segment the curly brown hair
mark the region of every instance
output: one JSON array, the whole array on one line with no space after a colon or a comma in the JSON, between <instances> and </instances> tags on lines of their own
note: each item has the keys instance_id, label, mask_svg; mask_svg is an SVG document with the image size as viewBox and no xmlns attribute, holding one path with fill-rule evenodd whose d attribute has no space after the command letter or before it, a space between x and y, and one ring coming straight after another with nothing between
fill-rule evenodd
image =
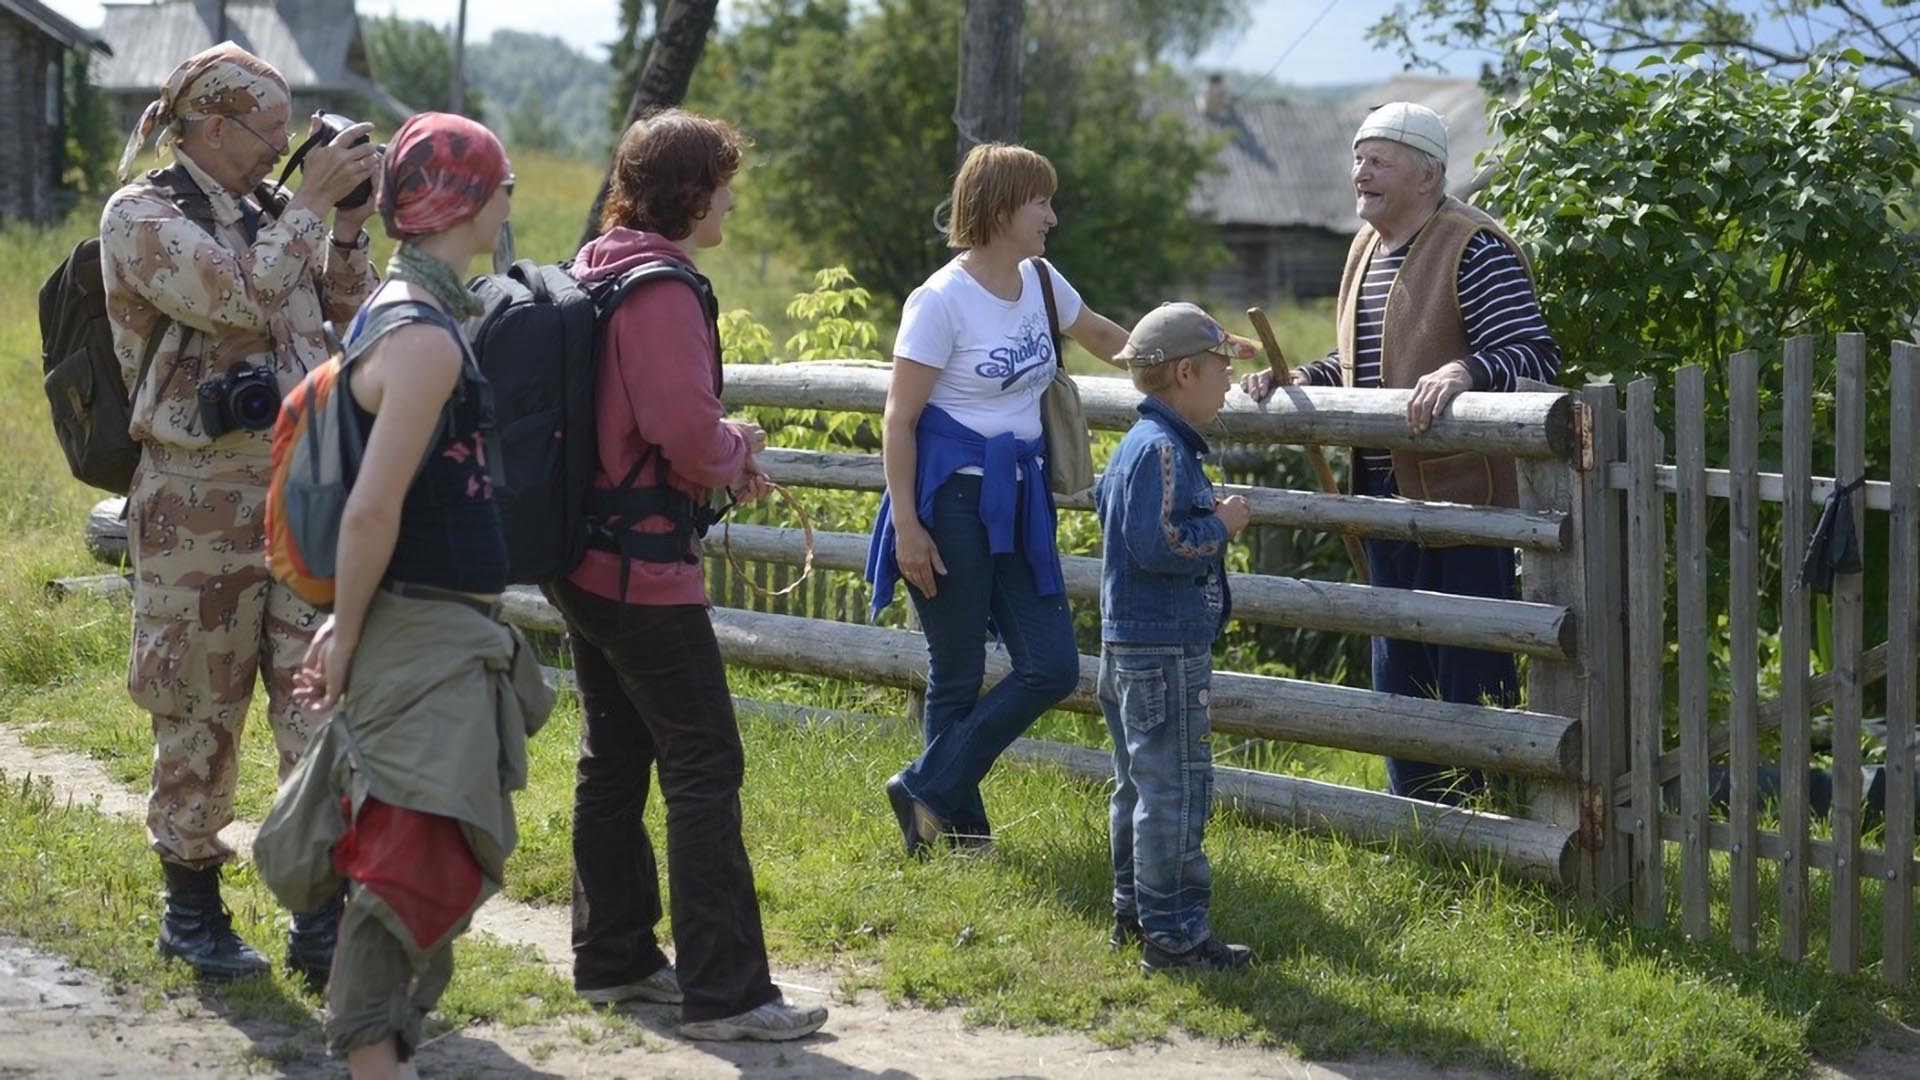
<instances>
[{"instance_id":1,"label":"curly brown hair","mask_svg":"<svg viewBox=\"0 0 1920 1080\"><path fill-rule=\"evenodd\" d=\"M612 183L599 225L603 233L619 226L656 233L676 242L690 236L694 223L706 213L714 191L732 180L751 141L726 121L700 116L674 107L637 120L623 135L615 156Z\"/></svg>"}]
</instances>

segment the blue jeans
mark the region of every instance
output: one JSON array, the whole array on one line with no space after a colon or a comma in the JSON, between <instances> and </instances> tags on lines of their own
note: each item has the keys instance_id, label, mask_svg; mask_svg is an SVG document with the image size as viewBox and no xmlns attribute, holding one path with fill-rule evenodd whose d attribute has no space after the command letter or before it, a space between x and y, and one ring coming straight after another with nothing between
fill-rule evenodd
<instances>
[{"instance_id":1,"label":"blue jeans","mask_svg":"<svg viewBox=\"0 0 1920 1080\"><path fill-rule=\"evenodd\" d=\"M993 555L979 514L981 478L957 473L938 489L929 533L948 573L937 578L937 595L928 598L909 585L909 594L925 634L930 658L924 714L925 750L900 774L908 792L947 822L953 833L991 835L979 785L997 759L1041 714L1071 694L1078 682L1078 651L1066 595L1040 597L1024 554ZM982 697L989 620L1006 646L1012 672Z\"/></svg>"},{"instance_id":2,"label":"blue jeans","mask_svg":"<svg viewBox=\"0 0 1920 1080\"><path fill-rule=\"evenodd\" d=\"M1116 787L1109 806L1116 916L1138 916L1145 938L1164 950L1180 954L1204 943L1212 934L1209 918L1212 873L1202 843L1213 787L1209 693L1212 670L1208 645L1142 645L1105 643L1101 655L1098 696L1114 747Z\"/></svg>"},{"instance_id":3,"label":"blue jeans","mask_svg":"<svg viewBox=\"0 0 1920 1080\"><path fill-rule=\"evenodd\" d=\"M1459 703L1511 707L1517 699L1518 677L1512 654L1375 636L1372 641L1372 686L1376 692L1430 698ZM1514 595L1514 549L1482 546L1428 547L1411 542L1368 539L1365 543L1371 582L1376 587L1412 589L1511 600ZM1392 794L1454 805L1485 787L1485 776L1477 770L1465 770L1442 764L1387 757L1385 763ZM1397 496L1392 476L1365 469L1356 484L1358 494Z\"/></svg>"}]
</instances>

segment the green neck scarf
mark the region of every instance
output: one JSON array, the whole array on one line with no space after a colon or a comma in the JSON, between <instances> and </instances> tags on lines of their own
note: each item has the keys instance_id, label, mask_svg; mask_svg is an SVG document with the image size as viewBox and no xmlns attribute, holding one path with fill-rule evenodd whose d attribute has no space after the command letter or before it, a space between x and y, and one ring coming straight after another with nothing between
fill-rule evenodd
<instances>
[{"instance_id":1,"label":"green neck scarf","mask_svg":"<svg viewBox=\"0 0 1920 1080\"><path fill-rule=\"evenodd\" d=\"M470 318L484 311L482 303L465 288L454 268L445 261L408 242L402 242L396 249L387 266L387 279L409 282L429 292L460 318Z\"/></svg>"}]
</instances>

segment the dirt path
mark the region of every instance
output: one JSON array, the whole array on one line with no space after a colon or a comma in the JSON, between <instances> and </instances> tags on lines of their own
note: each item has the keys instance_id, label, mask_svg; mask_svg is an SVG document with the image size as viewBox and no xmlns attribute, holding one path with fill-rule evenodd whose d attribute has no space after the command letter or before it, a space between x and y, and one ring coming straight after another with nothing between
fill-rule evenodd
<instances>
[{"instance_id":1,"label":"dirt path","mask_svg":"<svg viewBox=\"0 0 1920 1080\"><path fill-rule=\"evenodd\" d=\"M959 1012L890 1007L870 991L851 1003L828 1000L843 972L835 968L785 966L774 973L787 996L801 1002L828 1001L834 1014L824 1034L787 1046L692 1043L676 1035L677 1014L670 1008L644 1007L629 1014L647 1031L641 1038L604 1039L594 1020L577 1018L512 1028L478 1027L446 1033L423 1047L419 1059L423 1075L436 1078L709 1077L877 1078L1078 1077L1154 1080L1184 1077L1358 1078L1412 1080L1479 1075L1465 1070L1439 1070L1400 1058L1326 1065L1303 1062L1283 1052L1214 1044L1181 1036L1116 1051L1074 1034L1033 1035L963 1026ZM276 1075L297 1078L344 1077L310 1030L221 1014L217 999L180 998L148 1010L132 995L18 938L0 936L0 1078L173 1077ZM145 804L83 755L25 746L18 726L0 725L0 767L12 781L30 775L49 778L58 792L117 816L142 817ZM506 942L529 945L563 974L570 948L567 912L494 898L475 916L475 928ZM1890 1080L1920 1075L1920 1033L1889 1028L1880 1044L1814 1070L1818 1080ZM224 837L243 852L251 845L256 825L237 821Z\"/></svg>"},{"instance_id":2,"label":"dirt path","mask_svg":"<svg viewBox=\"0 0 1920 1080\"><path fill-rule=\"evenodd\" d=\"M890 1007L871 991L851 1003L828 999L842 973L837 969L785 966L774 973L785 994L800 1002L828 1001L833 1014L825 1033L802 1043L778 1045L698 1044L677 1037L675 1010L648 1006L630 1014L648 1030L640 1045L582 1041L597 1025L580 1018L512 1028L469 1028L445 1035L421 1049L422 1074L434 1077L871 1077L876 1078L1087 1077L1167 1080L1170 1076L1415 1079L1474 1074L1434 1069L1400 1059L1333 1065L1313 1065L1281 1052L1220 1045L1182 1037L1124 1050L1109 1050L1078 1034L1041 1035L964 1027L959 1012ZM140 1077L274 1075L305 1078L345 1075L310 1034L272 1022L224 1017L213 1000L180 999L148 1011L100 979L16 938L0 937L0 1077ZM56 790L113 815L141 818L145 804L83 755L25 746L19 727L0 725L0 768L14 782L29 774L50 779ZM569 921L565 910L524 905L496 896L476 915L474 927L504 941L530 945L562 972L569 953ZM256 825L237 821L223 837L243 853L250 846Z\"/></svg>"}]
</instances>

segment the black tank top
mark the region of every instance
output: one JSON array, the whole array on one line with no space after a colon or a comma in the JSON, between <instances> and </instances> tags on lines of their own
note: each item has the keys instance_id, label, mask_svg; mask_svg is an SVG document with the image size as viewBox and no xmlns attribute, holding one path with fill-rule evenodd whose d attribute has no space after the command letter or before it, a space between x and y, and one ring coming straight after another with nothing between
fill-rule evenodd
<instances>
[{"instance_id":1,"label":"black tank top","mask_svg":"<svg viewBox=\"0 0 1920 1080\"><path fill-rule=\"evenodd\" d=\"M492 430L492 405L489 390L451 316L413 303L418 314L376 327L381 335L409 322L439 322L457 337L464 368L450 399L437 418L435 435L403 501L398 535L382 584L400 582L482 594L500 593L507 587L508 555L486 453L486 434ZM376 415L365 410L349 391L349 401L363 436L370 436Z\"/></svg>"}]
</instances>

